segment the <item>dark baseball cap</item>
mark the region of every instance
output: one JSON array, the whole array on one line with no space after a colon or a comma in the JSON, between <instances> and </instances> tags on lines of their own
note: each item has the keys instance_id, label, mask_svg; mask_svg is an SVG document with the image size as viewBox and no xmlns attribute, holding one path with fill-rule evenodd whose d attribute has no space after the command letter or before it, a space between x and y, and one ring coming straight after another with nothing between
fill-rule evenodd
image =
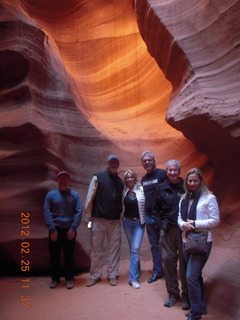
<instances>
[{"instance_id":1,"label":"dark baseball cap","mask_svg":"<svg viewBox=\"0 0 240 320\"><path fill-rule=\"evenodd\" d=\"M113 154L109 155L107 158L107 162L111 161L113 159L117 159L115 160L119 161L119 157L117 155Z\"/></svg>"}]
</instances>

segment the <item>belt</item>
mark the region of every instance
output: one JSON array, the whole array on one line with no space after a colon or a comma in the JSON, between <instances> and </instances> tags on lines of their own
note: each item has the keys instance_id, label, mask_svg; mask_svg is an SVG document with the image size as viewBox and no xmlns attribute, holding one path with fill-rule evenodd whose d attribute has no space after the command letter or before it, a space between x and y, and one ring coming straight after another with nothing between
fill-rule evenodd
<instances>
[{"instance_id":1,"label":"belt","mask_svg":"<svg viewBox=\"0 0 240 320\"><path fill-rule=\"evenodd\" d=\"M126 217L124 218L130 220L135 221L139 221L139 219L134 217Z\"/></svg>"}]
</instances>

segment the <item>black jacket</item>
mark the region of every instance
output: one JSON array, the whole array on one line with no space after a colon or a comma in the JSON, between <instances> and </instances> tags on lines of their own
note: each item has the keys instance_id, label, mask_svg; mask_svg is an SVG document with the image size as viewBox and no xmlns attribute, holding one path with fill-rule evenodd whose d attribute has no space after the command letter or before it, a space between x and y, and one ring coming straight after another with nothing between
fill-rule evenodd
<instances>
[{"instance_id":1,"label":"black jacket","mask_svg":"<svg viewBox=\"0 0 240 320\"><path fill-rule=\"evenodd\" d=\"M161 219L162 227L165 231L168 231L170 227L174 225L178 226L178 220L179 202L181 197L185 191L183 186L184 182L182 178L180 178L180 182L178 184L174 184L170 183L169 179L168 179L159 185L156 191L156 198L153 209L153 214Z\"/></svg>"},{"instance_id":2,"label":"black jacket","mask_svg":"<svg viewBox=\"0 0 240 320\"><path fill-rule=\"evenodd\" d=\"M120 219L121 214L122 210L122 201L123 183L121 179L116 175L112 175L110 171L107 169L104 171L96 174L98 181L98 185L96 193L93 201L92 216L112 220Z\"/></svg>"},{"instance_id":3,"label":"black jacket","mask_svg":"<svg viewBox=\"0 0 240 320\"><path fill-rule=\"evenodd\" d=\"M145 174L142 178L141 182L144 190L145 200L145 205L146 215L151 215L153 214L152 210L155 202L156 196L156 192L158 185L167 179L166 170L156 168L153 172Z\"/></svg>"}]
</instances>

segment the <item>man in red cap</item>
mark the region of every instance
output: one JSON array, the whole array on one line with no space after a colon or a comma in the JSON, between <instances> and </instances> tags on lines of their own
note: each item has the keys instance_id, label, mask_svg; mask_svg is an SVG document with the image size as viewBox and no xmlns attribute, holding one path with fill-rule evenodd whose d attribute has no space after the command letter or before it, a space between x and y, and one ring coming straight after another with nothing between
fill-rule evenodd
<instances>
[{"instance_id":1,"label":"man in red cap","mask_svg":"<svg viewBox=\"0 0 240 320\"><path fill-rule=\"evenodd\" d=\"M105 171L97 173L94 175L90 183L85 205L86 215L85 223L92 222L91 237L92 244L91 263L90 272L91 276L86 286L91 287L101 280L103 265L103 247L105 236L107 237L108 245L108 259L107 276L111 285L116 287L117 281L120 257L121 231L121 227L120 218L122 210L122 201L123 183L119 176L118 178L119 159L117 155L112 154L107 157L107 167Z\"/></svg>"},{"instance_id":2,"label":"man in red cap","mask_svg":"<svg viewBox=\"0 0 240 320\"><path fill-rule=\"evenodd\" d=\"M71 290L74 286L73 280L74 270L74 254L76 235L76 231L81 222L82 210L82 204L78 193L68 187L70 181L70 177L69 173L65 171L62 171L57 174L58 189L55 189L49 192L46 196L44 204L44 216L46 224L49 229L49 244L51 268L51 273L52 281L50 285L50 289L56 288L60 280L60 261L61 249L63 248L64 253L66 288Z\"/></svg>"}]
</instances>

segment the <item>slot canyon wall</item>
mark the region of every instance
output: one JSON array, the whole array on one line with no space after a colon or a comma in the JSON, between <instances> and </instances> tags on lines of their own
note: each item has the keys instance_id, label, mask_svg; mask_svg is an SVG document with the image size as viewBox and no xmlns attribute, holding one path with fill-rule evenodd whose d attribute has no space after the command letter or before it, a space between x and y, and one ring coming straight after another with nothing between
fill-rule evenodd
<instances>
[{"instance_id":1,"label":"slot canyon wall","mask_svg":"<svg viewBox=\"0 0 240 320\"><path fill-rule=\"evenodd\" d=\"M58 171L64 169L71 173L73 188L79 191L83 204L85 199L88 184L93 173L105 168L107 154L118 153L121 159L121 170L134 169L140 178L144 173L139 160L143 150L151 150L155 153L158 166L163 168L168 159L178 159L182 165L182 177L190 167L200 167L203 171L210 188L217 196L221 211L221 225L214 230L216 252L219 253L216 267L209 276L209 290L213 290L215 302L223 297L221 293L223 288L228 288L229 296L223 309L227 312L228 299L237 306L239 294L239 242L240 238L239 221L240 199L238 190L240 150L240 31L239 27L240 1L228 0L134 0L62 0L56 1L0 0L0 193L1 241L0 252L4 270L2 274L19 274L19 247L21 223L21 212L30 212L31 230L31 261L33 274L48 273L47 231L43 221L42 210L45 193L56 186L55 176ZM83 254L77 263L77 271L89 268L89 247L88 232L82 222L78 245Z\"/></svg>"}]
</instances>

